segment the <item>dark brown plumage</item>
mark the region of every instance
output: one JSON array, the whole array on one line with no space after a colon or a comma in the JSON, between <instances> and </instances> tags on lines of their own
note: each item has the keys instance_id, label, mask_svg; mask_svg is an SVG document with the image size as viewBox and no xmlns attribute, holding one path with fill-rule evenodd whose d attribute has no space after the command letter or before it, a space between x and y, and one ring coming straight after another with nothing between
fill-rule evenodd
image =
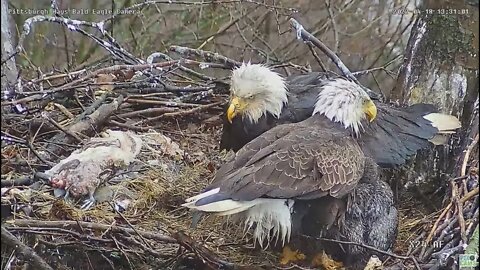
<instances>
[{"instance_id":1,"label":"dark brown plumage","mask_svg":"<svg viewBox=\"0 0 480 270\"><path fill-rule=\"evenodd\" d=\"M433 144L429 141L443 131L436 127L437 124L425 119L424 116L438 112L434 105L428 104L418 104L402 107L376 102L378 111L376 120L365 128L358 140L366 155L372 158L382 167L395 167L403 164L420 149L425 149ZM246 144L264 132L278 125L300 122L311 116L318 95L324 84L330 80L340 78L339 76L332 73L313 72L305 75L294 75L286 78L286 85L289 90L288 101L278 119L268 113L264 114L256 124L240 115L234 118L232 122L227 121L226 115L222 116L224 122L220 144L220 149L237 151ZM446 130L453 130L459 127L459 122L452 116L449 120L453 120L452 128ZM458 122L458 127L455 122Z\"/></svg>"},{"instance_id":2,"label":"dark brown plumage","mask_svg":"<svg viewBox=\"0 0 480 270\"><path fill-rule=\"evenodd\" d=\"M312 73L297 81L300 86L296 87L292 80L289 85L290 91L303 89L300 95L290 94L288 107L274 106L271 99L263 102L254 95L262 96L260 89L266 88L270 94L275 92L265 86L254 76L252 80L242 78L256 91L250 91L236 84L235 94L227 112L227 120L238 118L241 124L224 127L224 135L242 145L233 159L227 162L218 170L212 183L201 193L186 200L184 206L194 210L224 215L244 214L245 229L254 228L253 236L262 246L263 240L281 239L282 243L289 240L291 232L304 233L319 236L322 231L334 238L343 237L350 241L370 243L374 246L383 250L388 249L394 241L397 218L390 190L387 184L380 181L377 172L377 164L385 167L403 164L407 158L418 150L427 146L435 135L442 130L439 125L425 118L434 108L429 105L417 105L404 108L393 108L383 104L375 106L362 87L342 79L324 80ZM278 119L265 113L257 122L241 122L252 120L252 116L259 115L259 108L266 108L277 115L283 107ZM365 259L363 252L353 249L343 254ZM375 235L369 235L376 223L382 223ZM322 221L323 229L314 225L312 230L307 227ZM312 112L316 113L302 122L299 116L308 117ZM247 112L247 118L237 116L243 112ZM303 108L296 114L296 107Z\"/></svg>"},{"instance_id":3,"label":"dark brown plumage","mask_svg":"<svg viewBox=\"0 0 480 270\"><path fill-rule=\"evenodd\" d=\"M316 238L320 237L330 239L364 244L385 251L392 248L396 239L398 223L398 213L393 200L393 193L388 184L381 180L379 169L373 160L366 158L364 174L355 188L348 196L341 198L324 197L319 199L299 202L294 206L293 223L293 232L296 236L293 240L294 245L306 252L316 253L320 249L324 250L335 259L343 262L347 269L363 269L371 256L375 255L383 259L383 255L366 248L350 244L341 244L325 241L311 241L309 237ZM305 250L306 243L310 243L309 249Z\"/></svg>"},{"instance_id":4,"label":"dark brown plumage","mask_svg":"<svg viewBox=\"0 0 480 270\"><path fill-rule=\"evenodd\" d=\"M385 168L403 165L407 160L419 150L424 149L433 145L430 141L439 131L430 121L424 118L424 116L438 112L434 105L426 104L416 104L405 107L396 107L387 104L377 103L378 112L376 121L367 126L364 126L365 130L358 139L358 141L366 155L374 159L378 165Z\"/></svg>"},{"instance_id":5,"label":"dark brown plumage","mask_svg":"<svg viewBox=\"0 0 480 270\"><path fill-rule=\"evenodd\" d=\"M353 189L363 174L364 156L358 144L346 129L333 129L330 121L323 116L316 115L300 123L281 125L270 131L263 134L240 150L235 159L223 165L217 173L214 182L208 189L219 187L223 196L237 200L252 200L260 197L309 199L329 195L335 197L342 197Z\"/></svg>"},{"instance_id":6,"label":"dark brown plumage","mask_svg":"<svg viewBox=\"0 0 480 270\"><path fill-rule=\"evenodd\" d=\"M363 177L366 157L350 130L340 128L342 124L333 122L323 115L317 114L301 122L278 126L262 134L239 150L234 159L227 162L217 171L214 181L200 194L188 199L184 206L201 211L217 213L221 215L228 215L245 212L247 224L256 223L254 235L261 245L266 238L267 244L274 236L284 242L290 238L292 220L290 216L292 208L296 201L303 200L312 200L320 198L343 198L354 190L359 180Z\"/></svg>"}]
</instances>

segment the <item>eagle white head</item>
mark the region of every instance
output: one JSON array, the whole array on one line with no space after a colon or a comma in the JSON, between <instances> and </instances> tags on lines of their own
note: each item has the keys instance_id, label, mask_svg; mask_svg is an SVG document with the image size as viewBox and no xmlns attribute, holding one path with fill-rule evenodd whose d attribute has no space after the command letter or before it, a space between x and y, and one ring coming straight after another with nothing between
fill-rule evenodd
<instances>
[{"instance_id":1,"label":"eagle white head","mask_svg":"<svg viewBox=\"0 0 480 270\"><path fill-rule=\"evenodd\" d=\"M263 65L257 64L253 64L249 63L244 63L239 67L233 70L231 78L230 103L227 113L227 118L231 123L235 116L240 115L247 118L255 124L264 114L269 113L278 118L280 115L284 106L288 101L286 84L282 76Z\"/></svg>"},{"instance_id":2,"label":"eagle white head","mask_svg":"<svg viewBox=\"0 0 480 270\"><path fill-rule=\"evenodd\" d=\"M323 114L329 119L334 122L339 122L344 125L345 129L350 128L358 135L362 127L362 120L367 120L371 122L375 119L377 112L377 108L364 89L355 83L341 78L338 78L324 83L318 95L313 114Z\"/></svg>"}]
</instances>

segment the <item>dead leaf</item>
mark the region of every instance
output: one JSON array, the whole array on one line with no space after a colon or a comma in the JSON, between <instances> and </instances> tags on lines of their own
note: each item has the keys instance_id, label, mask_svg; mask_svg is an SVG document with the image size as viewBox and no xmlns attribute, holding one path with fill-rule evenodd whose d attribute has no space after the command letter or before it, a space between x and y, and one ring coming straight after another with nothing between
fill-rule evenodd
<instances>
[{"instance_id":1,"label":"dead leaf","mask_svg":"<svg viewBox=\"0 0 480 270\"><path fill-rule=\"evenodd\" d=\"M122 81L123 82L128 81L135 75L135 71L133 70L119 70L114 72L114 75L117 77L118 81Z\"/></svg>"},{"instance_id":2,"label":"dead leaf","mask_svg":"<svg viewBox=\"0 0 480 270\"><path fill-rule=\"evenodd\" d=\"M45 111L54 111L55 107L54 102L49 102L44 108Z\"/></svg>"},{"instance_id":3,"label":"dead leaf","mask_svg":"<svg viewBox=\"0 0 480 270\"><path fill-rule=\"evenodd\" d=\"M113 82L116 78L116 76L112 74L98 74L95 83L99 84L99 90L106 91L111 91L114 89L114 85L109 83ZM106 84L101 84L104 83Z\"/></svg>"}]
</instances>

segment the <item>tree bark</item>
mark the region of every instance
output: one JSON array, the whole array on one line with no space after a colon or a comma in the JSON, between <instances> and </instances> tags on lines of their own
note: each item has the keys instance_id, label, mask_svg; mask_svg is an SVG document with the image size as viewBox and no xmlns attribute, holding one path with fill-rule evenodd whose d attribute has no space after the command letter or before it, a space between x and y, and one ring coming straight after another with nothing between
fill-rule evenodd
<instances>
[{"instance_id":1,"label":"tree bark","mask_svg":"<svg viewBox=\"0 0 480 270\"><path fill-rule=\"evenodd\" d=\"M2 92L5 91L6 87L11 87L13 88L16 82L18 76L18 72L15 61L13 56L4 63L5 59L13 54L15 50L14 41L13 42L14 37L12 34L10 20L11 18L8 9L8 0L1 0L1 44L2 42L1 51L2 70L1 79L1 86Z\"/></svg>"},{"instance_id":2,"label":"tree bark","mask_svg":"<svg viewBox=\"0 0 480 270\"><path fill-rule=\"evenodd\" d=\"M416 189L428 194L433 192L444 184L445 177L456 172L457 160L464 146L470 142L469 131L474 124L475 106L478 106L478 89L479 85L478 70L478 8L463 5L459 7L448 7L444 2L441 9L437 6L439 1L425 1L425 6L413 25L407 46L403 64L400 71L396 85L388 99L401 104L428 103L435 104L441 112L455 115L462 121L462 129L452 138L450 146L437 147L434 151L423 151L418 154L416 159L400 173L393 176L397 180L409 181ZM448 8L453 8L465 14L447 15L439 14L441 10ZM416 183L412 183L412 179L416 179Z\"/></svg>"}]
</instances>

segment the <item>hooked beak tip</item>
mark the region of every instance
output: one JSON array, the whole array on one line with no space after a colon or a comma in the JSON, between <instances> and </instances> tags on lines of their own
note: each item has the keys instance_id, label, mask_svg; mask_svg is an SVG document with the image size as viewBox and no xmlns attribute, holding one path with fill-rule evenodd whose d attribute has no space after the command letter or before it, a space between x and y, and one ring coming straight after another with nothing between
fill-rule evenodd
<instances>
[{"instance_id":1,"label":"hooked beak tip","mask_svg":"<svg viewBox=\"0 0 480 270\"><path fill-rule=\"evenodd\" d=\"M230 105L227 111L227 119L229 123L232 123L233 119L236 115L236 109L234 104L230 104Z\"/></svg>"},{"instance_id":2,"label":"hooked beak tip","mask_svg":"<svg viewBox=\"0 0 480 270\"><path fill-rule=\"evenodd\" d=\"M375 119L377 115L377 108L373 101L370 101L365 109L365 111L367 118L369 122L373 122Z\"/></svg>"}]
</instances>

